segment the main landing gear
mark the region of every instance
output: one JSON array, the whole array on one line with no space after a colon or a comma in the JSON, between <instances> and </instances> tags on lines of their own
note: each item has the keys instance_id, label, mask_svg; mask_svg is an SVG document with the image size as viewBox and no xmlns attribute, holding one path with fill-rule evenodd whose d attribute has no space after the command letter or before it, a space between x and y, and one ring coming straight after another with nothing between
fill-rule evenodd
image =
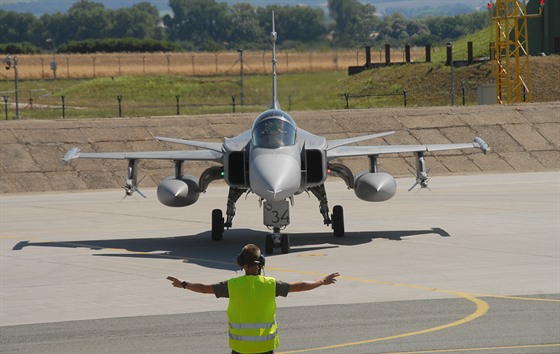
<instances>
[{"instance_id":1,"label":"main landing gear","mask_svg":"<svg viewBox=\"0 0 560 354\"><path fill-rule=\"evenodd\" d=\"M308 189L318 199L319 203L319 209L324 219L324 224L332 226L333 232L335 237L343 237L345 233L343 210L342 206L338 205L333 207L333 213L329 216L329 211L328 202L325 189L324 184L322 184Z\"/></svg>"},{"instance_id":2,"label":"main landing gear","mask_svg":"<svg viewBox=\"0 0 560 354\"><path fill-rule=\"evenodd\" d=\"M216 209L212 210L212 221L211 236L213 241L218 241L222 240L223 236L224 228L224 221L222 211L221 209Z\"/></svg>"},{"instance_id":3,"label":"main landing gear","mask_svg":"<svg viewBox=\"0 0 560 354\"><path fill-rule=\"evenodd\" d=\"M333 231L335 237L342 237L345 235L345 231L343 214L343 210L342 206L338 205L337 205L333 207L332 219L331 220L332 224L331 224Z\"/></svg>"},{"instance_id":4,"label":"main landing gear","mask_svg":"<svg viewBox=\"0 0 560 354\"><path fill-rule=\"evenodd\" d=\"M226 215L226 219L224 220L223 214L221 209L214 209L212 212L212 227L211 232L212 240L217 241L222 240L223 236L224 228L230 228L232 225L232 221L235 215L236 207L235 209L235 204L240 197L247 191L244 189L230 187L228 195Z\"/></svg>"}]
</instances>

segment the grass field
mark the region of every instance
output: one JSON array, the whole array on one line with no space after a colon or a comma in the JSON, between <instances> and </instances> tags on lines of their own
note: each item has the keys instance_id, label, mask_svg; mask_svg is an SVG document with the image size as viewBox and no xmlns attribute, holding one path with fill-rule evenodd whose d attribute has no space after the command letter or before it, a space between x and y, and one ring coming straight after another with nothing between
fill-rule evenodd
<instances>
[{"instance_id":1,"label":"grass field","mask_svg":"<svg viewBox=\"0 0 560 354\"><path fill-rule=\"evenodd\" d=\"M240 106L240 84L238 76L185 77L169 75L127 76L76 80L25 80L20 83L20 118L49 119L62 118L61 95L65 97L65 118L114 117L119 116L119 103L117 97L121 97L121 116L177 115L177 96L179 96L179 115L233 112L231 96L236 96L236 112L261 111L271 104L271 75L254 74L244 76L244 106ZM350 108L392 107L403 106L403 91L407 91L407 107L450 105L450 67L440 63L420 63L383 67L352 76L340 71L283 74L279 75L279 97L282 107L289 111L302 110L345 109L343 94L367 95L397 94L393 96L354 98L349 101ZM533 81L533 101L537 102L558 100L560 96L560 85L557 79L560 75L560 56L550 57L536 57L531 59L531 69ZM489 62L455 68L455 100L457 105L462 105L464 96L466 105L477 104L476 89L479 85L493 82ZM8 118L13 120L15 113L13 96L8 96ZM1 81L0 86L3 95L13 87L13 82Z\"/></svg>"},{"instance_id":2,"label":"grass field","mask_svg":"<svg viewBox=\"0 0 560 354\"><path fill-rule=\"evenodd\" d=\"M271 104L271 75L244 75L244 105L241 107L240 96L241 90L239 76L184 77L169 75L156 75L111 77L91 79L57 80L24 80L19 84L20 100L20 118L45 119L62 118L61 96L65 96L65 118L118 117L119 107L118 95L121 97L121 115L126 116L177 115L177 96L179 96L179 114L194 114L232 112L232 95L236 100L235 112L261 111ZM315 73L284 74L279 76L279 96L282 108L292 110L341 108L343 103L338 89L348 80L347 73L339 71ZM13 87L13 82L1 81L0 90L5 92ZM12 103L9 109L9 118L13 118L14 108ZM14 103L13 94L8 101Z\"/></svg>"},{"instance_id":3,"label":"grass field","mask_svg":"<svg viewBox=\"0 0 560 354\"><path fill-rule=\"evenodd\" d=\"M49 68L50 56L21 56L19 67L19 97L20 117L31 119L55 119L63 117L62 100L64 95L64 118L118 117L119 113L124 116L184 115L214 113L260 111L271 104L270 52L244 52L243 105L241 105L241 92L239 52L221 53L195 53L109 54L58 56L59 65L55 81ZM284 110L344 109L346 105L343 94L366 95L393 95L350 99L348 103L351 108L390 107L403 106L403 92L407 91L407 107L450 105L450 67L444 65L446 58L445 46L432 49L432 63L425 63L424 48L412 49L412 64L384 66L352 76L347 76L347 67L365 63L365 50L312 53L278 52L278 85L280 102ZM533 102L558 100L560 96L560 56L531 58ZM479 85L494 82L488 61L455 69L455 104L477 104L476 90ZM474 57L488 57L489 29L459 39L453 45L453 60L467 59L467 41L474 41ZM0 103L7 112L1 115L0 119L13 119L15 115L14 81L13 70L7 71L1 70L0 75ZM404 51L394 47L391 51L391 61L398 64L404 62ZM372 63L378 63L386 59L383 51L372 50Z\"/></svg>"}]
</instances>

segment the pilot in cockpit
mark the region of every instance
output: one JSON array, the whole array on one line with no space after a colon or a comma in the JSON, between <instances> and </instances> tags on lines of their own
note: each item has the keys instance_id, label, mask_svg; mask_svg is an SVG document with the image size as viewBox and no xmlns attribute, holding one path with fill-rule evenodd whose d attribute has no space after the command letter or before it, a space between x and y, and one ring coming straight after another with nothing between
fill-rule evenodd
<instances>
[{"instance_id":1,"label":"pilot in cockpit","mask_svg":"<svg viewBox=\"0 0 560 354\"><path fill-rule=\"evenodd\" d=\"M271 119L271 120L263 122L264 127L263 130L263 135L265 135L269 146L283 146L283 141L282 137L284 132L282 127L283 123L282 121L275 119Z\"/></svg>"},{"instance_id":2,"label":"pilot in cockpit","mask_svg":"<svg viewBox=\"0 0 560 354\"><path fill-rule=\"evenodd\" d=\"M255 142L257 146L271 148L276 148L288 145L293 145L295 141L295 131L290 124L282 119L272 118L264 120L258 124L254 132Z\"/></svg>"}]
</instances>

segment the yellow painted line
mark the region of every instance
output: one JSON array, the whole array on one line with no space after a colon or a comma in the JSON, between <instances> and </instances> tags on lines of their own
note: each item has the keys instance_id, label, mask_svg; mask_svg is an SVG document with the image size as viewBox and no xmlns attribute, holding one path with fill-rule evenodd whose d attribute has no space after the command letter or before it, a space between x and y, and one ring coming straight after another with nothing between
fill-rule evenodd
<instances>
[{"instance_id":1,"label":"yellow painted line","mask_svg":"<svg viewBox=\"0 0 560 354\"><path fill-rule=\"evenodd\" d=\"M352 342L338 344L320 347L281 352L279 354L301 353L315 351L341 348L397 339L439 331L464 324L474 320L482 316L488 312L489 306L486 302L468 293L429 287L419 285L415 285L357 278L340 276L339 279L365 283L371 283L381 285L387 285L419 290L430 291L444 293L463 298L470 301L476 305L476 310L469 315L457 321L438 326L433 327L422 330L410 332L384 337ZM325 274L275 268L268 268L275 271L311 275L324 276Z\"/></svg>"},{"instance_id":2,"label":"yellow painted line","mask_svg":"<svg viewBox=\"0 0 560 354\"><path fill-rule=\"evenodd\" d=\"M0 239L14 239L18 238L18 236L4 235L0 235Z\"/></svg>"},{"instance_id":3,"label":"yellow painted line","mask_svg":"<svg viewBox=\"0 0 560 354\"><path fill-rule=\"evenodd\" d=\"M464 352L473 351L485 351L502 350L525 349L550 348L556 347L560 347L560 344L538 344L536 345L528 345L506 346L487 347L469 348L443 349L439 350L412 351L410 352L399 352L385 353L388 354L416 354L439 353Z\"/></svg>"}]
</instances>

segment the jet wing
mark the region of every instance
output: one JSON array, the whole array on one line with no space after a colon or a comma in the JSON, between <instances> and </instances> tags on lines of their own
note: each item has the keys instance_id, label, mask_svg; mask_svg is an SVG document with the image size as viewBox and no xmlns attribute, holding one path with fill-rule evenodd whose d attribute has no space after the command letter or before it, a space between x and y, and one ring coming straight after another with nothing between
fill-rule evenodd
<instances>
[{"instance_id":1,"label":"jet wing","mask_svg":"<svg viewBox=\"0 0 560 354\"><path fill-rule=\"evenodd\" d=\"M94 153L83 153L77 148L73 148L67 152L63 159L64 162L68 163L72 160L77 158L96 159L115 159L122 160L126 159L131 160L147 159L168 160L182 161L193 160L197 160L221 162L222 157L222 153L211 150L193 150L171 151L124 152Z\"/></svg>"},{"instance_id":2,"label":"jet wing","mask_svg":"<svg viewBox=\"0 0 560 354\"><path fill-rule=\"evenodd\" d=\"M486 154L490 149L484 140L478 137L477 137L470 143L448 144L407 145L393 145L371 146L340 146L327 151L327 158L329 161L337 158L363 156L373 155L415 152L428 152L448 150L461 149L477 148Z\"/></svg>"},{"instance_id":3,"label":"jet wing","mask_svg":"<svg viewBox=\"0 0 560 354\"><path fill-rule=\"evenodd\" d=\"M168 142L185 145L211 150L219 153L223 151L223 144L215 142L205 142L189 140L172 138L160 137L155 137L156 140L161 141Z\"/></svg>"},{"instance_id":4,"label":"jet wing","mask_svg":"<svg viewBox=\"0 0 560 354\"><path fill-rule=\"evenodd\" d=\"M361 141L368 140L385 136L390 135L396 133L393 131L389 131L387 132L379 133L349 138L333 140L329 140L327 150L331 150L341 146Z\"/></svg>"}]
</instances>

